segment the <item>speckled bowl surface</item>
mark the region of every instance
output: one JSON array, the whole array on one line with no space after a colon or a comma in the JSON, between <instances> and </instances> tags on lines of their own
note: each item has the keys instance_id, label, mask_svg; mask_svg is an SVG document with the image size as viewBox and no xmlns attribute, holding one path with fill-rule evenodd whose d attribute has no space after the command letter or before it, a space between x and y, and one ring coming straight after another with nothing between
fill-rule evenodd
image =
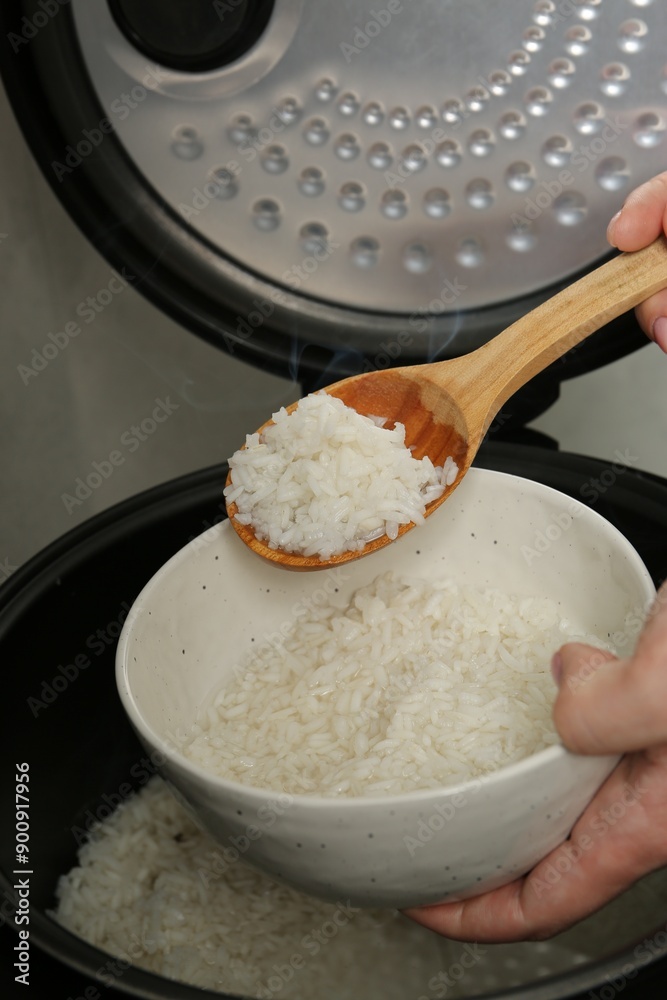
<instances>
[{"instance_id":1,"label":"speckled bowl surface","mask_svg":"<svg viewBox=\"0 0 667 1000\"><path fill-rule=\"evenodd\" d=\"M226 521L202 533L167 562L141 591L124 626L117 651L117 681L121 699L135 730L179 799L220 845L215 865L219 871L241 859L307 893L360 906L406 907L473 895L499 886L528 871L567 835L578 816L615 765L617 758L576 756L557 745L477 781L403 795L353 799L279 795L218 778L186 760L181 751L194 735L198 711L213 689L220 687L251 647L268 641L293 621L301 602L319 589L342 600L389 569L425 578L446 576L477 587L496 587L508 593L550 597L583 631L603 637L613 633L622 655L636 640L638 615L644 614L656 590L642 561L622 534L592 509L546 486L508 474L473 468L446 504L423 525L370 557L317 573L293 573L266 562L245 547Z\"/></svg>"}]
</instances>

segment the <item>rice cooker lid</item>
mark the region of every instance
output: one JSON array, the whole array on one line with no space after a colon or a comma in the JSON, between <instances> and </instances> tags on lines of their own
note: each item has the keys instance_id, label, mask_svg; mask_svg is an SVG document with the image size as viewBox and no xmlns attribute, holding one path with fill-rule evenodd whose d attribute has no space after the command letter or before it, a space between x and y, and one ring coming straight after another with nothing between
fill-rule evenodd
<instances>
[{"instance_id":1,"label":"rice cooker lid","mask_svg":"<svg viewBox=\"0 0 667 1000\"><path fill-rule=\"evenodd\" d=\"M308 364L343 371L359 356L376 356L382 344L394 344L403 361L465 354L609 253L605 225L631 188L664 168L667 123L666 6L649 0L521 0L494 18L484 0L420 4L276 0L193 0L187 5L155 0L73 0L50 14L41 0L13 0L0 14L7 35L2 72L22 125L57 195L115 266L134 266L143 291L195 332L265 367L282 368L307 351Z\"/></svg>"}]
</instances>

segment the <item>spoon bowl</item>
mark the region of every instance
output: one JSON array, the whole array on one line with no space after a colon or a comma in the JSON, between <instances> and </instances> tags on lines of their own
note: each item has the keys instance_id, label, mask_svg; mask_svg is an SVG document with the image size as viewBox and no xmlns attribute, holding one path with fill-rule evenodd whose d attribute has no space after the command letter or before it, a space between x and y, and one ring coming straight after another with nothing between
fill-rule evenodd
<instances>
[{"instance_id":1,"label":"spoon bowl","mask_svg":"<svg viewBox=\"0 0 667 1000\"><path fill-rule=\"evenodd\" d=\"M572 284L530 312L473 353L450 361L388 369L354 376L327 387L325 391L363 415L377 414L385 418L389 427L400 421L406 428L405 442L416 459L428 456L437 467L450 455L459 467L455 482L425 508L428 517L448 498L469 470L490 424L506 401L524 384L601 327L667 285L667 242L663 236L647 247L632 253L622 253ZM242 541L262 557L291 569L305 570L322 569L357 559L391 543L387 534L368 543L362 550L345 552L327 559L274 549L256 536L251 525L242 525L235 519L236 505L229 502L227 509L232 525ZM416 526L412 523L399 527L399 537ZM296 409L296 402L286 410Z\"/></svg>"}]
</instances>

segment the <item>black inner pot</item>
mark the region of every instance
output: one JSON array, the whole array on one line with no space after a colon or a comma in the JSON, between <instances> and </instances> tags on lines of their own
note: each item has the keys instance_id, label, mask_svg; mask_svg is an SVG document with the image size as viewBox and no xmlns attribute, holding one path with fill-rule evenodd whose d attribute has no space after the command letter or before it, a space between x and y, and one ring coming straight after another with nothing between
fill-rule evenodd
<instances>
[{"instance_id":1,"label":"black inner pot","mask_svg":"<svg viewBox=\"0 0 667 1000\"><path fill-rule=\"evenodd\" d=\"M217 466L154 488L95 517L50 546L19 571L0 589L0 648L5 669L3 699L6 721L0 736L5 775L0 785L3 815L14 816L14 762L30 765L30 906L31 996L99 998L123 992L147 998L193 998L215 995L129 967L112 989L94 978L110 957L63 930L48 916L58 876L74 864L78 844L93 814L102 819L130 790L144 786L153 770L130 728L116 693L114 670L115 643L128 608L147 580L175 551L223 517L222 491L227 467ZM611 521L630 539L642 556L657 585L667 576L667 482L653 476L581 456L554 453L535 447L489 443L481 451L476 464L536 479L586 502ZM625 997L662 998L667 977L667 946L656 947L653 962L638 961L633 948L648 936L640 921L628 927L624 945L594 963L499 994L484 993L484 997L534 998L541 1000L571 997L607 997L611 982L621 983ZM0 835L1 943L8 970L16 959L16 938L10 929L16 903L11 887L23 874L16 875L14 823L6 822ZM667 910L652 933L664 942Z\"/></svg>"}]
</instances>

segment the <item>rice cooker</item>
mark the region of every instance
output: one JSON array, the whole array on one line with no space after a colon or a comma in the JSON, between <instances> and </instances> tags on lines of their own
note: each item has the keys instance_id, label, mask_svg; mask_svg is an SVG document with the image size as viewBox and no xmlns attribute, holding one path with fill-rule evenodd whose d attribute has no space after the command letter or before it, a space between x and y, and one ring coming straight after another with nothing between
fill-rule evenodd
<instances>
[{"instance_id":1,"label":"rice cooker","mask_svg":"<svg viewBox=\"0 0 667 1000\"><path fill-rule=\"evenodd\" d=\"M189 330L239 359L298 381L305 392L362 371L465 355L611 253L603 233L630 189L664 168L667 121L666 6L655 0L523 0L504 5L475 0L384 0L330 4L313 0L7 0L0 9L0 72L21 127L40 167L69 213L113 267L131 272L140 291ZM185 542L221 517L224 467L185 476L101 513L56 542L11 577L0 592L0 643L4 656L8 706L24 703L47 663L68 663L101 620L115 621L160 564ZM131 967L113 986L95 978L108 956L61 929L49 915L57 876L75 863L72 823L121 780L138 749L114 692L112 635L90 670L45 715L13 734L4 726L5 759L33 761L35 810L31 815L31 934L33 987L42 996L218 997ZM610 480L603 496L585 487L608 470L604 463L532 443L523 426L555 401L561 381L605 364L646 343L630 314L599 331L529 384L508 403L479 454L480 464L532 477L595 504L636 545L658 585L667 575L667 482L634 470ZM583 955L576 963L550 964L547 953L529 944L521 969L476 993L483 998L663 997L667 975L667 878L642 882L619 906L625 915L608 933L594 917L581 931ZM13 951L18 908L13 833L2 832L2 943L5 955Z\"/></svg>"}]
</instances>

